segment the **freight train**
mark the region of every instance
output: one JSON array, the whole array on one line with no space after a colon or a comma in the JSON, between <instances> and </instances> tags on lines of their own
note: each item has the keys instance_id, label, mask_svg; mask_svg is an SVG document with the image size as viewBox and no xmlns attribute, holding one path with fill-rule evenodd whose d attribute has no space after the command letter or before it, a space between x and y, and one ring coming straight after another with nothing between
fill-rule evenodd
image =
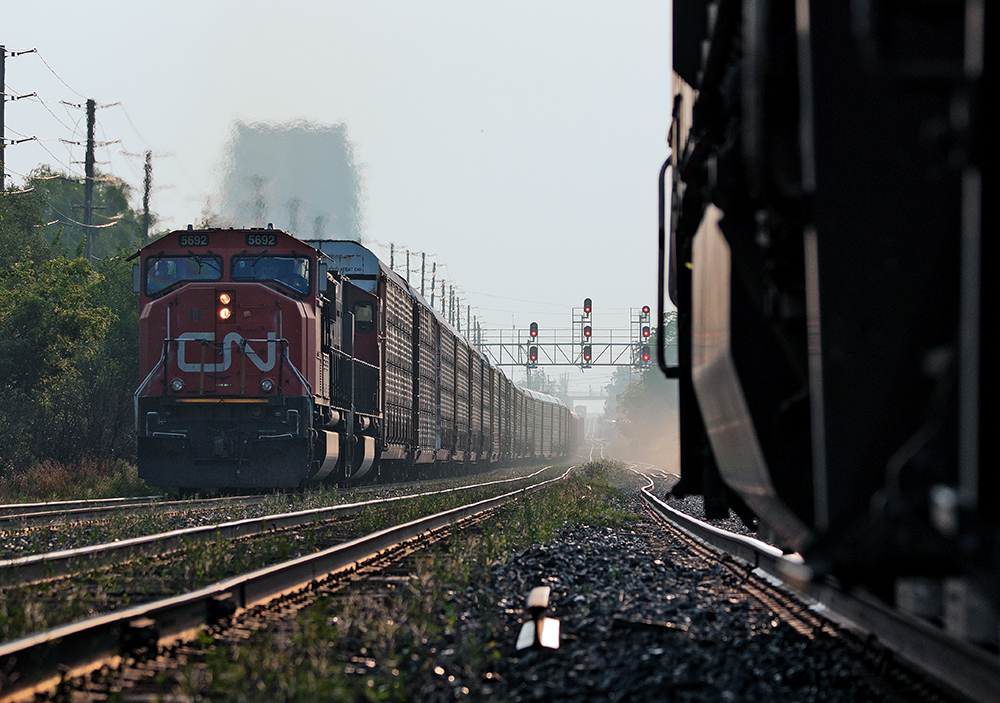
<instances>
[{"instance_id":1,"label":"freight train","mask_svg":"<svg viewBox=\"0 0 1000 703\"><path fill-rule=\"evenodd\" d=\"M569 456L579 439L582 423L561 400L516 386L404 280L359 243L350 241L302 241L276 229L192 229L171 232L141 249L134 267L134 286L140 301L140 369L144 379L134 395L139 474L150 486L240 489L294 489L310 483L409 478L486 468L497 464Z\"/></svg>"},{"instance_id":2,"label":"freight train","mask_svg":"<svg viewBox=\"0 0 1000 703\"><path fill-rule=\"evenodd\" d=\"M673 0L673 114L668 136L671 153L660 174L661 318L666 291L679 312L679 364L660 363L668 377L679 379L682 480L674 493L704 494L709 517L723 516L732 508L791 550L802 551L815 577L859 585L903 609L937 621L964 638L996 644L1000 601L1000 519L997 463L980 414L994 375L983 342L990 255L983 197L992 169L981 139L990 111L984 92L991 66L986 3L980 0L929 2L825 0Z\"/></svg>"}]
</instances>

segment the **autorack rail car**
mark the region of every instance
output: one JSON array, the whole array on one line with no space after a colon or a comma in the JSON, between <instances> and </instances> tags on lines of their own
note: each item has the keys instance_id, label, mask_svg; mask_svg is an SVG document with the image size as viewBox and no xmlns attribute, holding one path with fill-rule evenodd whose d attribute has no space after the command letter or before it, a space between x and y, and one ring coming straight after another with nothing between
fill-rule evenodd
<instances>
[{"instance_id":1,"label":"autorack rail car","mask_svg":"<svg viewBox=\"0 0 1000 703\"><path fill-rule=\"evenodd\" d=\"M309 482L361 480L381 475L413 479L428 472L461 471L496 463L568 455L579 436L579 422L560 400L520 389L495 368L414 291L369 251L355 242L304 242L275 229L189 229L173 232L141 249L133 276L140 299L140 367L144 380L135 394L139 473L152 486L249 489L296 488Z\"/></svg>"},{"instance_id":2,"label":"autorack rail car","mask_svg":"<svg viewBox=\"0 0 1000 703\"><path fill-rule=\"evenodd\" d=\"M984 2L910 2L674 0L674 103L669 159L661 172L661 256L669 255L669 294L678 310L680 365L664 371L680 380L682 480L676 492L703 493L710 518L735 507L752 522L751 512L787 547L802 551L816 574L860 585L969 639L997 643L1000 603L1000 495L994 443L985 441L979 408L989 397L991 368L983 341L991 252L984 237L985 191L993 167L982 145L988 119L989 16Z\"/></svg>"},{"instance_id":3,"label":"autorack rail car","mask_svg":"<svg viewBox=\"0 0 1000 703\"><path fill-rule=\"evenodd\" d=\"M360 243L353 241L323 240L308 242L320 251L332 270L336 270L378 300L385 429L379 457L383 472L408 472L427 464L503 463L530 458L551 458L569 456L580 437L582 422L557 398L518 387L496 368L433 308L416 290Z\"/></svg>"}]
</instances>

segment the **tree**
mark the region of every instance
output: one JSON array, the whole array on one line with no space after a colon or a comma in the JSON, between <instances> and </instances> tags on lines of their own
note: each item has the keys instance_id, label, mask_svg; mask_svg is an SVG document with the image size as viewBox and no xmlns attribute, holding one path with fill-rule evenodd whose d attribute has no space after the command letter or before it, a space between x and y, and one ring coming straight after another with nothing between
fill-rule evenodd
<instances>
[{"instance_id":1,"label":"tree","mask_svg":"<svg viewBox=\"0 0 1000 703\"><path fill-rule=\"evenodd\" d=\"M45 203L42 209L42 233L47 241L63 247L67 253L82 252L86 229L83 225L84 180L52 170L43 164L29 175L27 182ZM114 255L123 249L135 249L141 241L141 217L129 207L130 186L115 177L96 173L93 192L94 216L91 231L92 258L99 259Z\"/></svg>"},{"instance_id":2,"label":"tree","mask_svg":"<svg viewBox=\"0 0 1000 703\"><path fill-rule=\"evenodd\" d=\"M5 463L22 464L37 456L40 449L44 452L60 451L59 444L44 438L61 429L46 426L47 415L67 401L67 394L81 390L81 364L94 355L112 319L111 311L93 300L92 290L100 278L85 260L58 257L43 261L19 261L0 272L0 413L0 442L4 445Z\"/></svg>"},{"instance_id":3,"label":"tree","mask_svg":"<svg viewBox=\"0 0 1000 703\"><path fill-rule=\"evenodd\" d=\"M50 248L41 235L41 214L45 204L41 194L36 191L23 192L23 190L0 192L0 271L19 261L46 258L51 254Z\"/></svg>"},{"instance_id":4,"label":"tree","mask_svg":"<svg viewBox=\"0 0 1000 703\"><path fill-rule=\"evenodd\" d=\"M37 191L0 194L0 473L27 468L34 462L50 459L71 463L85 457L100 459L130 457L134 451L132 393L138 382L138 305L131 288L131 265L121 256L103 258L94 266L80 257L68 259L56 236L56 247L48 245L40 234L46 205L42 194Z\"/></svg>"}]
</instances>

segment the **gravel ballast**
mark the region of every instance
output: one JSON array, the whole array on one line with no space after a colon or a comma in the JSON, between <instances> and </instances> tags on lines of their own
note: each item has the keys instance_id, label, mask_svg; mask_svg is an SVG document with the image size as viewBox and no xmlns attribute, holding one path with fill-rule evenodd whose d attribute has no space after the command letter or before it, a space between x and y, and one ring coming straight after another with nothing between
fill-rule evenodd
<instances>
[{"instance_id":1,"label":"gravel ballast","mask_svg":"<svg viewBox=\"0 0 1000 703\"><path fill-rule=\"evenodd\" d=\"M732 576L717 564L693 567L675 562L677 548L662 544L656 526L642 524L630 529L578 527L565 531L557 541L525 550L494 572L494 583L508 607L522 609L525 595L535 585L551 586L550 615L561 620L563 643L559 650L530 650L523 654L511 653L501 671L512 701L550 700L779 701L882 701L886 695L866 682L867 668L835 638L821 632L809 639L775 617L735 587ZM517 633L523 613L510 613L509 633Z\"/></svg>"}]
</instances>

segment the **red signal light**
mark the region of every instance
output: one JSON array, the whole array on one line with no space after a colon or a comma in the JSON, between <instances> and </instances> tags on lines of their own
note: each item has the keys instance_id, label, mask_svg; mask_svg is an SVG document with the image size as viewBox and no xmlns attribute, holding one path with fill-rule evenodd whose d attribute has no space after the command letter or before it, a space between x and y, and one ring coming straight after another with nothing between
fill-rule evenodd
<instances>
[{"instance_id":1,"label":"red signal light","mask_svg":"<svg viewBox=\"0 0 1000 703\"><path fill-rule=\"evenodd\" d=\"M650 335L650 327L648 326L643 326L642 329L642 336L647 339Z\"/></svg>"},{"instance_id":2,"label":"red signal light","mask_svg":"<svg viewBox=\"0 0 1000 703\"><path fill-rule=\"evenodd\" d=\"M536 346L529 346L529 360L532 362L536 362L538 358L538 352Z\"/></svg>"},{"instance_id":3,"label":"red signal light","mask_svg":"<svg viewBox=\"0 0 1000 703\"><path fill-rule=\"evenodd\" d=\"M530 336L534 338L538 336L538 326L536 322L531 322L529 332Z\"/></svg>"},{"instance_id":4,"label":"red signal light","mask_svg":"<svg viewBox=\"0 0 1000 703\"><path fill-rule=\"evenodd\" d=\"M589 362L592 358L592 349L591 345L585 345L583 348L583 357L584 361Z\"/></svg>"},{"instance_id":5,"label":"red signal light","mask_svg":"<svg viewBox=\"0 0 1000 703\"><path fill-rule=\"evenodd\" d=\"M643 362L649 362L651 357L650 356L650 350L648 345L642 345L641 357Z\"/></svg>"},{"instance_id":6,"label":"red signal light","mask_svg":"<svg viewBox=\"0 0 1000 703\"><path fill-rule=\"evenodd\" d=\"M642 307L642 314L645 315L649 315L650 313L650 306L647 305Z\"/></svg>"},{"instance_id":7,"label":"red signal light","mask_svg":"<svg viewBox=\"0 0 1000 703\"><path fill-rule=\"evenodd\" d=\"M583 334L585 338L590 338L592 335L592 329L590 325L588 325L583 328Z\"/></svg>"},{"instance_id":8,"label":"red signal light","mask_svg":"<svg viewBox=\"0 0 1000 703\"><path fill-rule=\"evenodd\" d=\"M585 298L583 307L583 311L585 315L590 315L592 310L592 302L591 298Z\"/></svg>"}]
</instances>

